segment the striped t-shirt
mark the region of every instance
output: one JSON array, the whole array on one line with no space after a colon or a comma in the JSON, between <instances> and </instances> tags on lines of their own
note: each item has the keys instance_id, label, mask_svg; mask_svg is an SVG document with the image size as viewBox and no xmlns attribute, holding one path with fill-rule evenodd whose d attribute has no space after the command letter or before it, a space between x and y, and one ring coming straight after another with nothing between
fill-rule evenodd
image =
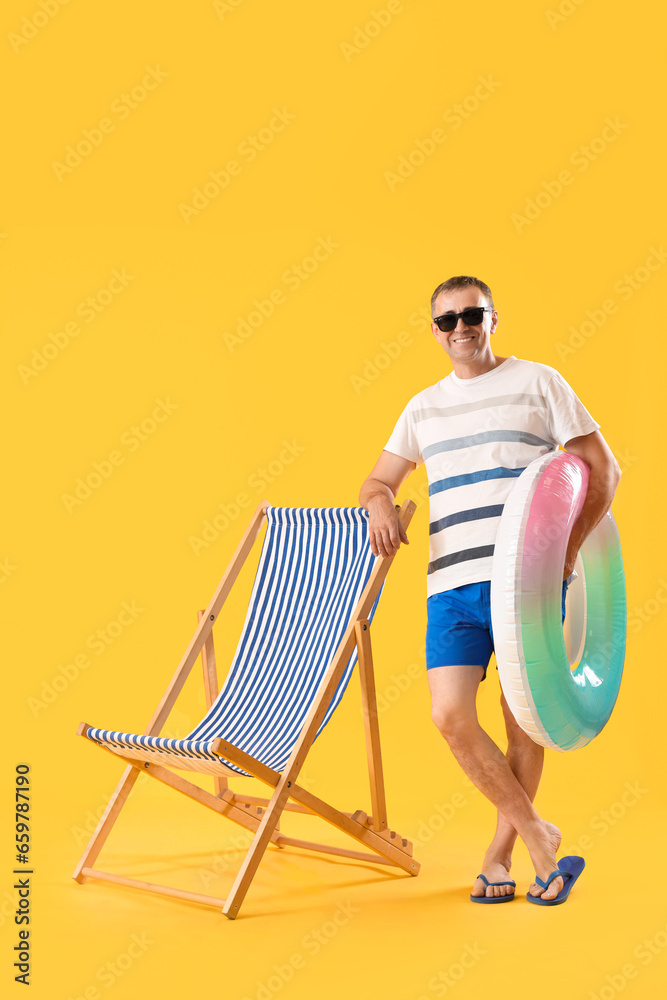
<instances>
[{"instance_id":1,"label":"striped t-shirt","mask_svg":"<svg viewBox=\"0 0 667 1000\"><path fill-rule=\"evenodd\" d=\"M413 397L402 412L384 449L427 468L430 504L430 530L427 596L471 583L490 580L495 539L503 505L520 473L531 461L576 437L594 432L600 425L594 420L561 375L550 366L511 356L489 372L464 380L453 372Z\"/></svg>"}]
</instances>

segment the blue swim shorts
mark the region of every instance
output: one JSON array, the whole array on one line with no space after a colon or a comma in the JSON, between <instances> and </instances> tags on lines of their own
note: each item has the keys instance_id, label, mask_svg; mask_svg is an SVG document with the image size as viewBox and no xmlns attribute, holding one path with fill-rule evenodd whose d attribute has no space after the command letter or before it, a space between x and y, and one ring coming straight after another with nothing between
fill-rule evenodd
<instances>
[{"instance_id":1,"label":"blue swim shorts","mask_svg":"<svg viewBox=\"0 0 667 1000\"><path fill-rule=\"evenodd\" d=\"M484 680L491 654L494 650L490 605L490 580L466 585L433 595L427 599L426 659L427 669L451 665L480 665L484 667ZM565 603L568 579L563 581L561 610L563 621L565 617Z\"/></svg>"}]
</instances>

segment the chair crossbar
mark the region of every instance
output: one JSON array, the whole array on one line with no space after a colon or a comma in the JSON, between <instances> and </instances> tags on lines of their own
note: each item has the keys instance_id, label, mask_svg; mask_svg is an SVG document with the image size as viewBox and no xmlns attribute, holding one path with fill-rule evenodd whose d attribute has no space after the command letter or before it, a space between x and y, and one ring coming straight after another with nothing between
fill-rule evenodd
<instances>
[{"instance_id":1,"label":"chair crossbar","mask_svg":"<svg viewBox=\"0 0 667 1000\"><path fill-rule=\"evenodd\" d=\"M188 901L221 908L225 906L225 900L219 898L149 882L135 879L129 877L101 871L90 867L84 867L81 874L87 878L92 878L128 887L140 889L161 895L169 896Z\"/></svg>"}]
</instances>

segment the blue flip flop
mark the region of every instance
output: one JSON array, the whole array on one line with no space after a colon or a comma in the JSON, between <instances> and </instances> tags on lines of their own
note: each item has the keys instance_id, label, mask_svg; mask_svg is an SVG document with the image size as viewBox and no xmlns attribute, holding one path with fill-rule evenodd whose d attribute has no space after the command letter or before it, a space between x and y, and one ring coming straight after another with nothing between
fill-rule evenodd
<instances>
[{"instance_id":1,"label":"blue flip flop","mask_svg":"<svg viewBox=\"0 0 667 1000\"><path fill-rule=\"evenodd\" d=\"M558 869L551 873L546 881L542 881L537 875L535 880L543 889L547 888L552 880L560 875L563 879L563 886L554 899L547 899L527 893L527 899L533 903L545 906L557 905L564 902L567 898L573 885L585 867L585 862L583 858L576 856L566 856L557 861Z\"/></svg>"},{"instance_id":2,"label":"blue flip flop","mask_svg":"<svg viewBox=\"0 0 667 1000\"><path fill-rule=\"evenodd\" d=\"M501 903L513 900L515 894L511 893L503 896L476 896L470 893L470 900L474 902L483 903ZM487 887L492 886L510 885L516 889L516 884L513 880L496 882L489 882L483 874L480 874L476 877L482 879Z\"/></svg>"}]
</instances>

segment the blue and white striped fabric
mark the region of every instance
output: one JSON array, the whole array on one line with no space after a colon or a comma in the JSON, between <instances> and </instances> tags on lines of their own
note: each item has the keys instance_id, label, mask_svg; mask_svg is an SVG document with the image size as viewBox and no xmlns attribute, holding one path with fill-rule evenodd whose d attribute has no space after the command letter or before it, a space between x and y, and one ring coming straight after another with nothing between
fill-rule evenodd
<instances>
[{"instance_id":1,"label":"blue and white striped fabric","mask_svg":"<svg viewBox=\"0 0 667 1000\"><path fill-rule=\"evenodd\" d=\"M245 775L244 770L212 753L210 747L215 738L222 737L273 769L282 770L288 760L314 698L370 576L376 558L371 551L368 536L368 512L362 508L283 508L267 507L267 526L246 619L230 670L218 698L200 724L183 739L144 736L90 728L89 738L135 759L159 762L159 750L168 750L179 756L178 768L220 774L220 766ZM317 735L321 732L343 695L357 659L356 645ZM372 619L380 596L380 591L367 618Z\"/></svg>"}]
</instances>

